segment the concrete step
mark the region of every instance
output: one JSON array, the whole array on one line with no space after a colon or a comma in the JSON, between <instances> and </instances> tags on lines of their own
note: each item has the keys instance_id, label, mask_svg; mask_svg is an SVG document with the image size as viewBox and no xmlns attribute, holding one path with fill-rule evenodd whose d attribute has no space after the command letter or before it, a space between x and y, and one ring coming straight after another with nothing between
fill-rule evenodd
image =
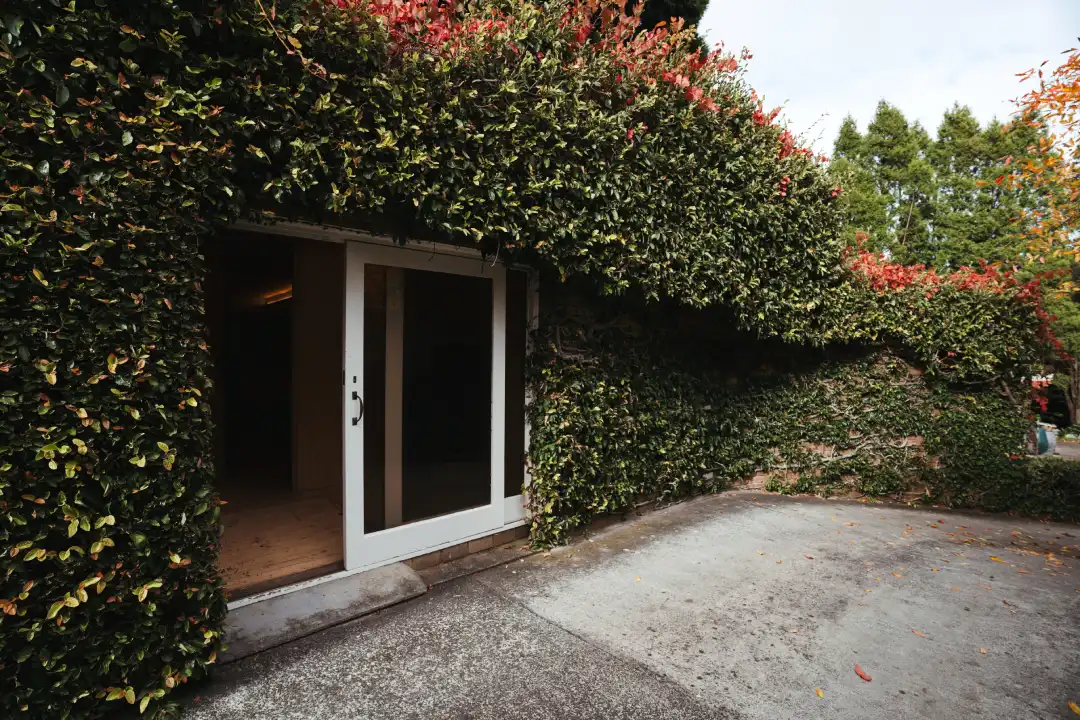
<instances>
[{"instance_id":1,"label":"concrete step","mask_svg":"<svg viewBox=\"0 0 1080 720\"><path fill-rule=\"evenodd\" d=\"M226 643L228 648L218 660L222 663L227 663L298 639L327 628L424 594L428 586L415 571L402 563L395 563L368 571L306 586L302 588L270 596L255 602L250 602L230 611L226 621Z\"/></svg>"}]
</instances>

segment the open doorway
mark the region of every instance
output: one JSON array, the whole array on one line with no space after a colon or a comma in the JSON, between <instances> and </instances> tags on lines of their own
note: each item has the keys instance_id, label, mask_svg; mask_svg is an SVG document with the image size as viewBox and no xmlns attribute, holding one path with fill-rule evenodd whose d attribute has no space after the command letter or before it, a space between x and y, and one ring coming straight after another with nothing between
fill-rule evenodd
<instances>
[{"instance_id":1,"label":"open doorway","mask_svg":"<svg viewBox=\"0 0 1080 720\"><path fill-rule=\"evenodd\" d=\"M226 503L222 512L223 534L219 563L231 600L341 569L343 559L342 508L342 373L344 280L343 245L251 233L229 233L207 246L207 321L215 366L215 451L219 491Z\"/></svg>"}]
</instances>

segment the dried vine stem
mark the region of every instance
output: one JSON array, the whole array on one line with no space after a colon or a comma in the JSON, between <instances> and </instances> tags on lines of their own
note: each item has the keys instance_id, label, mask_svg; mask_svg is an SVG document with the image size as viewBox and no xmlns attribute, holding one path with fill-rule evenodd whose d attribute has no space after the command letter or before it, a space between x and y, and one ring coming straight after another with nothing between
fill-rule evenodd
<instances>
[{"instance_id":1,"label":"dried vine stem","mask_svg":"<svg viewBox=\"0 0 1080 720\"><path fill-rule=\"evenodd\" d=\"M326 79L327 71L322 65L305 57L301 51L299 41L290 36L289 40L293 42L287 42L274 23L276 16L276 5L271 6L271 11L267 12L262 0L256 0L264 19L280 43L286 50L287 54L297 56L306 70L313 75L322 79Z\"/></svg>"}]
</instances>

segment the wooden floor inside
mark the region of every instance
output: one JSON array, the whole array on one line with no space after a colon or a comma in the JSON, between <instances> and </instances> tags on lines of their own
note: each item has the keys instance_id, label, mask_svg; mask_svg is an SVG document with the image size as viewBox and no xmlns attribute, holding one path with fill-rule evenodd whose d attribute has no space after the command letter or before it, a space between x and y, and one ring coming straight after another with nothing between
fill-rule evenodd
<instances>
[{"instance_id":1,"label":"wooden floor inside","mask_svg":"<svg viewBox=\"0 0 1080 720\"><path fill-rule=\"evenodd\" d=\"M289 493L245 497L223 493L227 502L222 511L223 536L219 558L219 567L225 580L227 594L231 600L331 572L341 568L343 559L343 535L340 499L318 494L299 496Z\"/></svg>"}]
</instances>

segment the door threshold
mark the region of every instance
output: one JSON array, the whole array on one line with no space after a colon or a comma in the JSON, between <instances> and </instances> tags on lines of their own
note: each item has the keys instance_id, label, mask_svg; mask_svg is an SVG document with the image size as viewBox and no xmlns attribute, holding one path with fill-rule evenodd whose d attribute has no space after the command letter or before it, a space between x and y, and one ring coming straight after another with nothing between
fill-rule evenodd
<instances>
[{"instance_id":1,"label":"door threshold","mask_svg":"<svg viewBox=\"0 0 1080 720\"><path fill-rule=\"evenodd\" d=\"M344 569L341 561L281 577L256 583L231 592L226 588L227 595L231 601L238 602L253 596L270 594L275 590L297 585L306 581L320 579L325 576L337 575Z\"/></svg>"},{"instance_id":2,"label":"door threshold","mask_svg":"<svg viewBox=\"0 0 1080 720\"><path fill-rule=\"evenodd\" d=\"M311 634L422 595L427 591L427 585L411 568L399 562L371 570L317 583L255 603L249 603L229 612L226 620L225 637L227 649L221 656L220 662L227 663L294 641Z\"/></svg>"},{"instance_id":3,"label":"door threshold","mask_svg":"<svg viewBox=\"0 0 1080 720\"><path fill-rule=\"evenodd\" d=\"M417 552L409 553L380 562L332 573L293 584L276 588L228 602L227 609L230 614L247 606L268 601L280 596L302 591L326 583L332 582L376 569L390 564L403 562L409 559L462 544L526 525L525 519L506 524L498 529L481 532L455 540L435 545Z\"/></svg>"}]
</instances>

